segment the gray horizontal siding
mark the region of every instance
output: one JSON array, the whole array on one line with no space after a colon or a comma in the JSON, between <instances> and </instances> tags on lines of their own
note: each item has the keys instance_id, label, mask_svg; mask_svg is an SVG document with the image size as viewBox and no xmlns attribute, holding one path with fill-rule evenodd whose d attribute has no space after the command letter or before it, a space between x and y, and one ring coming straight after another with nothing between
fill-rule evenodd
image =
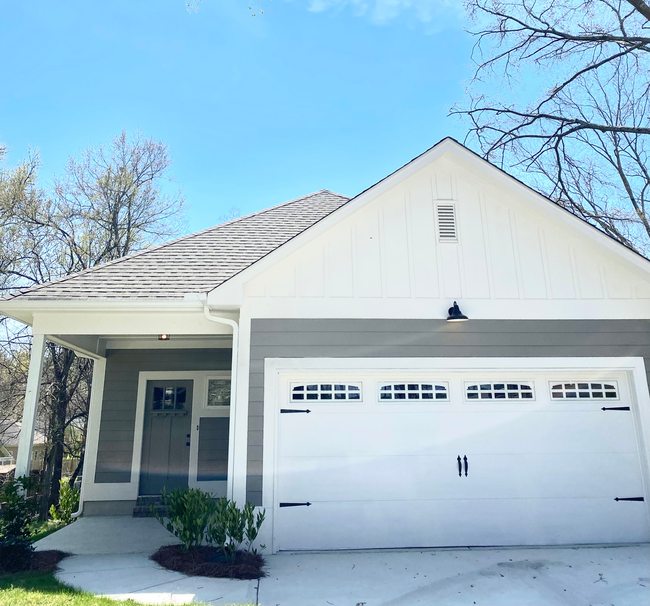
<instances>
[{"instance_id":1,"label":"gray horizontal siding","mask_svg":"<svg viewBox=\"0 0 650 606\"><path fill-rule=\"evenodd\" d=\"M275 319L259 319L252 322L249 403L247 499L258 505L262 502L261 484L263 435L264 363L265 358L432 357L610 357L641 356L646 360L646 370L650 365L650 320L471 320L465 323L449 323L443 320Z\"/></svg>"},{"instance_id":2,"label":"gray horizontal siding","mask_svg":"<svg viewBox=\"0 0 650 606\"><path fill-rule=\"evenodd\" d=\"M215 418L202 418L200 422L199 437L197 478L200 481L223 481L227 480L228 456L229 426L229 417L217 417Z\"/></svg>"},{"instance_id":3,"label":"gray horizontal siding","mask_svg":"<svg viewBox=\"0 0 650 606\"><path fill-rule=\"evenodd\" d=\"M171 349L169 350L107 350L107 360L95 479L96 483L122 483L130 481L133 449L137 391L139 373L145 371L177 371L230 370L231 351L227 349Z\"/></svg>"}]
</instances>

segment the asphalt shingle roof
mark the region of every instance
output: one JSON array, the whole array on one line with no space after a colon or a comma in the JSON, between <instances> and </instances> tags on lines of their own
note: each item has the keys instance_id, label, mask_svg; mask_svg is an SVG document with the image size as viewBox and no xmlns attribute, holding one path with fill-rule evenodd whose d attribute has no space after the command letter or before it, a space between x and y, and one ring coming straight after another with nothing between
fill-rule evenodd
<instances>
[{"instance_id":1,"label":"asphalt shingle roof","mask_svg":"<svg viewBox=\"0 0 650 606\"><path fill-rule=\"evenodd\" d=\"M185 293L198 293L210 291L261 259L348 202L350 198L325 190L294 200L175 240L49 283L12 293L5 299L46 300L182 300Z\"/></svg>"}]
</instances>

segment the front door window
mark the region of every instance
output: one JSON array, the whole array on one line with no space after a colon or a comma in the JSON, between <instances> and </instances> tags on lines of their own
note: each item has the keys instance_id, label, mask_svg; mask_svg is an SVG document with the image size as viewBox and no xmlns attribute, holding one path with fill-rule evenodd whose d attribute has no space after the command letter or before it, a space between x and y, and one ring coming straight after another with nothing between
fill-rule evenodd
<instances>
[{"instance_id":1,"label":"front door window","mask_svg":"<svg viewBox=\"0 0 650 606\"><path fill-rule=\"evenodd\" d=\"M173 410L185 410L187 399L187 388L184 386L171 386L157 386L153 387L152 406L152 411Z\"/></svg>"}]
</instances>

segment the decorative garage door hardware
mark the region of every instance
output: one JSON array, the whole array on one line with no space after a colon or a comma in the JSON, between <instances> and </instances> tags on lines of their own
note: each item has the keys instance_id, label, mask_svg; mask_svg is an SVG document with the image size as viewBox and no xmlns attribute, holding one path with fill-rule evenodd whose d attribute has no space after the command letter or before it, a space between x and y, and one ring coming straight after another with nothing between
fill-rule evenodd
<instances>
[{"instance_id":1,"label":"decorative garage door hardware","mask_svg":"<svg viewBox=\"0 0 650 606\"><path fill-rule=\"evenodd\" d=\"M604 411L614 410L615 411L629 411L631 410L629 406L623 406L621 407L602 407L601 410Z\"/></svg>"},{"instance_id":2,"label":"decorative garage door hardware","mask_svg":"<svg viewBox=\"0 0 650 606\"><path fill-rule=\"evenodd\" d=\"M280 412L283 413L309 413L312 411L308 409L281 409Z\"/></svg>"},{"instance_id":3,"label":"decorative garage door hardware","mask_svg":"<svg viewBox=\"0 0 650 606\"><path fill-rule=\"evenodd\" d=\"M532 383L500 382L487 382L483 383L466 383L466 400L495 400L534 399L534 393Z\"/></svg>"},{"instance_id":4,"label":"decorative garage door hardware","mask_svg":"<svg viewBox=\"0 0 650 606\"><path fill-rule=\"evenodd\" d=\"M459 477L462 477L462 472L463 462L464 464L464 469L465 475L467 478L468 474L468 460L466 456L464 456L462 460L460 456L457 457L458 467L458 471Z\"/></svg>"},{"instance_id":5,"label":"decorative garage door hardware","mask_svg":"<svg viewBox=\"0 0 650 606\"><path fill-rule=\"evenodd\" d=\"M310 384L303 383L301 384L292 384L291 393L291 402L310 400L313 401L344 401L348 400L361 401L361 383L308 383Z\"/></svg>"},{"instance_id":6,"label":"decorative garage door hardware","mask_svg":"<svg viewBox=\"0 0 650 606\"><path fill-rule=\"evenodd\" d=\"M614 381L591 383L593 382L587 382L571 381L573 382L551 383L551 397L553 400L574 399L618 399L618 394L617 383Z\"/></svg>"},{"instance_id":7,"label":"decorative garage door hardware","mask_svg":"<svg viewBox=\"0 0 650 606\"><path fill-rule=\"evenodd\" d=\"M644 497L640 497L622 498L616 497L614 500L618 502L619 501L644 501Z\"/></svg>"},{"instance_id":8,"label":"decorative garage door hardware","mask_svg":"<svg viewBox=\"0 0 650 606\"><path fill-rule=\"evenodd\" d=\"M280 502L278 506L282 508L291 507L309 506L313 505L309 502Z\"/></svg>"}]
</instances>

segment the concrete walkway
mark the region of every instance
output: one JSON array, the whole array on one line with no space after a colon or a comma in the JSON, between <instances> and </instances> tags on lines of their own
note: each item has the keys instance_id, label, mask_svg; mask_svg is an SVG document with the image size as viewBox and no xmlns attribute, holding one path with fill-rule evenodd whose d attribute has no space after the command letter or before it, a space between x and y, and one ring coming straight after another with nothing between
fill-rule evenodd
<instances>
[{"instance_id":1,"label":"concrete walkway","mask_svg":"<svg viewBox=\"0 0 650 606\"><path fill-rule=\"evenodd\" d=\"M408 550L284 554L268 556L268 576L260 581L239 581L190 577L163 569L147 558L161 545L174 542L174 538L154 520L125 518L84 518L38 542L37 549L59 549L78 554L62 561L57 577L66 584L100 595L150 604L204 602L217 605L236 604L258 604L265 606L609 606L647 606L650 602L650 545L594 547Z\"/></svg>"}]
</instances>

